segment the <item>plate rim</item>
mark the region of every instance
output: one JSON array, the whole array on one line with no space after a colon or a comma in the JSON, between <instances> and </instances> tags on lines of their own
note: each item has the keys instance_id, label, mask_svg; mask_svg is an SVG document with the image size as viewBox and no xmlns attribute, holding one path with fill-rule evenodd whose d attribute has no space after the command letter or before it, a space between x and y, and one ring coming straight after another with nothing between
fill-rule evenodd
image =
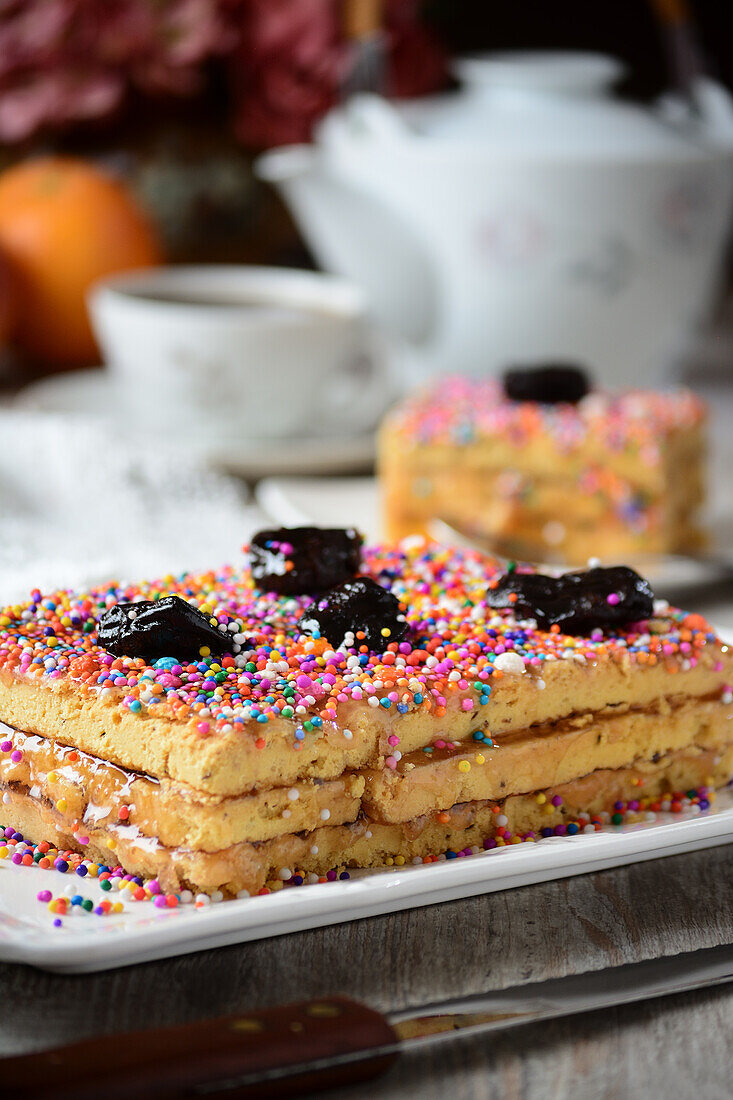
<instances>
[{"instance_id":1,"label":"plate rim","mask_svg":"<svg viewBox=\"0 0 733 1100\"><path fill-rule=\"evenodd\" d=\"M66 928L57 936L56 930L38 925L29 937L27 926L0 938L0 961L27 964L54 972L87 973L171 957L234 943L243 943L314 928L578 875L733 842L733 794L722 788L731 804L703 815L605 829L598 833L548 838L531 845L519 845L477 853L477 857L395 870L376 869L344 882L320 884L321 892L308 887L282 891L257 899L257 908L250 906L255 898L233 899L197 910L182 908L169 912L136 914L135 907L119 918L105 918L90 937L88 927ZM29 871L3 862L0 874L19 875ZM487 874L487 868L496 866L498 873Z\"/></svg>"}]
</instances>

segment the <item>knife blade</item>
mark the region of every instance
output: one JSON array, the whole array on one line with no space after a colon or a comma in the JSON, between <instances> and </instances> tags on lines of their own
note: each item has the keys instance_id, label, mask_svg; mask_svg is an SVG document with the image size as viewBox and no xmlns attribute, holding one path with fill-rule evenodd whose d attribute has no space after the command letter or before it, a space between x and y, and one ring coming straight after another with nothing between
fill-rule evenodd
<instances>
[{"instance_id":1,"label":"knife blade","mask_svg":"<svg viewBox=\"0 0 733 1100\"><path fill-rule=\"evenodd\" d=\"M458 1037L479 1035L534 1022L600 1010L723 984L733 980L733 945L724 946L425 1005L386 1015L346 997L330 997L180 1026L84 1040L59 1049L0 1059L0 1079L3 1097L22 1097L26 1100L96 1100L102 1093L106 1100L153 1094L157 1100L202 1097L238 1098L295 1096L372 1079L391 1067L400 1053Z\"/></svg>"},{"instance_id":2,"label":"knife blade","mask_svg":"<svg viewBox=\"0 0 733 1100\"><path fill-rule=\"evenodd\" d=\"M733 981L733 945L718 947L591 972L499 991L488 995L479 994L435 1005L390 1015L389 1021L402 1041L414 1043L423 1038L435 1039L438 1035L458 1030L463 1034L506 1028L520 1023L534 1022L623 1005Z\"/></svg>"}]
</instances>

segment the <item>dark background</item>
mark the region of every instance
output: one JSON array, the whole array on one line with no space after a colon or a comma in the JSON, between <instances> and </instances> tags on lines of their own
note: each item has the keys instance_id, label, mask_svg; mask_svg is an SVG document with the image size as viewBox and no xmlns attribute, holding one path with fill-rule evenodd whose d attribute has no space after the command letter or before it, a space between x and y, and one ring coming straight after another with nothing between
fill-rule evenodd
<instances>
[{"instance_id":1,"label":"dark background","mask_svg":"<svg viewBox=\"0 0 733 1100\"><path fill-rule=\"evenodd\" d=\"M628 63L632 72L622 88L630 94L646 98L657 94L670 84L670 65L665 49L665 37L653 0L608 0L604 3L585 0L427 0L425 7L425 16L454 53L462 53L483 50L521 49L562 49L595 50L616 55ZM728 0L695 0L689 7L711 73L733 88L733 4Z\"/></svg>"}]
</instances>

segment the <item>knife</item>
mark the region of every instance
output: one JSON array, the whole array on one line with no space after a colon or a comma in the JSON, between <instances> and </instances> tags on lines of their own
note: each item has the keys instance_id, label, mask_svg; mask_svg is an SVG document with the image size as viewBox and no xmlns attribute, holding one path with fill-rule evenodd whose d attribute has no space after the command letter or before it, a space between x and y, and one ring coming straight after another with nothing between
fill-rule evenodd
<instances>
[{"instance_id":1,"label":"knife","mask_svg":"<svg viewBox=\"0 0 733 1100\"><path fill-rule=\"evenodd\" d=\"M26 1100L99 1100L128 1100L129 1096L149 1095L161 1100L212 1098L292 1097L373 1079L391 1067L401 1053L464 1036L481 1035L525 1024L600 1010L719 985L733 981L733 944L427 1005L386 1015L356 1001L336 996L167 1028L96 1037L61 1048L0 1059L0 1090L5 1098L22 1097Z\"/></svg>"}]
</instances>

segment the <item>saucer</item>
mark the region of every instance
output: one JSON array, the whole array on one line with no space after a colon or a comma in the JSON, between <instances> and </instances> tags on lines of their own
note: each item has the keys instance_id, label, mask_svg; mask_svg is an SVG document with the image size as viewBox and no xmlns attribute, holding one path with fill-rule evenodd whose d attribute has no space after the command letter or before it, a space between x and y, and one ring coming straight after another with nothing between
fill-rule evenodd
<instances>
[{"instance_id":1,"label":"saucer","mask_svg":"<svg viewBox=\"0 0 733 1100\"><path fill-rule=\"evenodd\" d=\"M128 437L145 436L149 439L152 427L160 435L162 443L182 447L208 465L253 480L270 475L283 476L295 473L310 475L352 474L371 470L375 454L374 433L366 432L351 436L291 437L280 438L268 437L254 438L243 430L241 437L233 437L229 432L224 443L219 425L202 423L199 431L193 431L187 424L183 437L158 416L153 422L136 395L101 368L68 372L43 379L26 387L15 397L14 406L22 409L108 423L123 428Z\"/></svg>"}]
</instances>

